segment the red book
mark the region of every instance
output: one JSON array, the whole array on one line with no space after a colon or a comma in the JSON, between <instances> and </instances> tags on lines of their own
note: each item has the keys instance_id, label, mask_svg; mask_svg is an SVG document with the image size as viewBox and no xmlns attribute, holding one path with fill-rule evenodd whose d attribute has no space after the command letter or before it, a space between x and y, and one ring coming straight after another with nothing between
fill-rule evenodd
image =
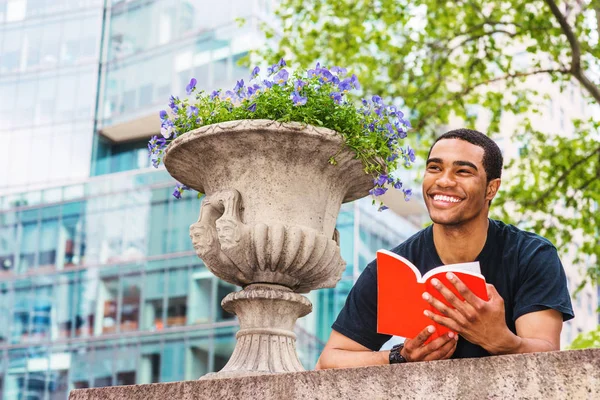
<instances>
[{"instance_id":1,"label":"red book","mask_svg":"<svg viewBox=\"0 0 600 400\"><path fill-rule=\"evenodd\" d=\"M488 300L485 277L481 275L479 262L475 262L446 265L432 269L422 276L419 270L408 260L387 250L378 250L377 255L378 295L377 332L411 339L415 337L428 325L434 325L436 329L427 342L450 332L450 329L436 323L424 315L424 309L439 314L437 310L422 298L422 293L427 292L445 304L451 306L440 293L431 284L431 279L436 278L462 300L464 299L446 277L446 272L452 272L476 295L481 299Z\"/></svg>"}]
</instances>

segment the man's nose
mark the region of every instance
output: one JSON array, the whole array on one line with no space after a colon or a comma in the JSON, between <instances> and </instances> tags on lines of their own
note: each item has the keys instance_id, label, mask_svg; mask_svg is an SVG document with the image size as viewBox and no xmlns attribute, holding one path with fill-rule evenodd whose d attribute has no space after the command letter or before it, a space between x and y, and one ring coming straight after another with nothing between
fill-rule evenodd
<instances>
[{"instance_id":1,"label":"man's nose","mask_svg":"<svg viewBox=\"0 0 600 400\"><path fill-rule=\"evenodd\" d=\"M436 180L436 184L441 187L450 187L455 186L456 183L449 174L444 174Z\"/></svg>"}]
</instances>

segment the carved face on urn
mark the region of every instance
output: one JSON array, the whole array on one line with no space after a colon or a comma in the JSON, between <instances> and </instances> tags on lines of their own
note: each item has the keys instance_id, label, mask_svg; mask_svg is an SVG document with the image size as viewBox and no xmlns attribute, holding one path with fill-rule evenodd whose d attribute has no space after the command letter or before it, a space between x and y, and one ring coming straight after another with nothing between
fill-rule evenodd
<instances>
[{"instance_id":1,"label":"carved face on urn","mask_svg":"<svg viewBox=\"0 0 600 400\"><path fill-rule=\"evenodd\" d=\"M215 246L216 232L214 227L210 225L206 224L195 223L190 226L190 236L192 240L193 246L196 252L200 256L206 254Z\"/></svg>"},{"instance_id":2,"label":"carved face on urn","mask_svg":"<svg viewBox=\"0 0 600 400\"><path fill-rule=\"evenodd\" d=\"M237 246L241 238L242 234L240 225L238 221L231 219L224 219L222 218L216 221L216 225L217 235L222 248L227 249Z\"/></svg>"}]
</instances>

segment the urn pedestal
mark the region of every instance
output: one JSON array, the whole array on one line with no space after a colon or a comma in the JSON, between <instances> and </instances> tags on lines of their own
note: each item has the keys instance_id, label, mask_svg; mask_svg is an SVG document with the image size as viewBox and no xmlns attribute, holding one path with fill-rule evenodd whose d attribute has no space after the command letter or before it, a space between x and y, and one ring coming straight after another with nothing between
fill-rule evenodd
<instances>
[{"instance_id":1,"label":"urn pedestal","mask_svg":"<svg viewBox=\"0 0 600 400\"><path fill-rule=\"evenodd\" d=\"M296 319L310 313L312 306L308 299L300 294L316 289L336 286L346 265L340 254L339 237L334 225L342 203L364 197L373 186L373 178L365 173L363 165L345 145L341 136L332 130L293 123L281 123L265 120L243 120L206 126L184 134L173 141L167 149L164 162L169 173L180 182L204 194L198 221L191 225L190 233L196 252L210 271L223 280L244 287L241 291L229 294L221 303L224 309L237 315L240 323L235 350L223 370L205 377L214 378L298 371L304 370L296 354L294 327ZM329 161L333 155L337 163L333 166Z\"/></svg>"}]
</instances>

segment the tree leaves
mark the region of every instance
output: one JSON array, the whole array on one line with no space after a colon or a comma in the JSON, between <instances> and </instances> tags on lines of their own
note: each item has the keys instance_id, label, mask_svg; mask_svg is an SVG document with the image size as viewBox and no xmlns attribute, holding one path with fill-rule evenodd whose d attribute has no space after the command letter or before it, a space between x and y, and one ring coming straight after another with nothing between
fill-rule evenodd
<instances>
[{"instance_id":1,"label":"tree leaves","mask_svg":"<svg viewBox=\"0 0 600 400\"><path fill-rule=\"evenodd\" d=\"M404 103L402 107L411 111L411 121L424 149L455 117L462 117L467 127L475 128L476 119L473 110L487 109L490 115L486 133L496 137L508 120L516 122L511 141L519 145L522 157L512 162L506 171L501 192L492 209L495 215L545 236L587 270L588 281L600 285L600 210L600 154L597 154L600 122L598 115L573 121L574 129L559 126L541 131L534 120L535 114L548 115L549 87L537 79L548 79L559 87L564 96L576 86L596 110L600 96L600 0L557 3L553 0L460 0L452 2L437 0L414 2L406 0L283 0L279 13L283 30L277 48L261 51L262 57L274 61L273 56L284 53L293 59L295 65L308 66L318 60L329 65L346 65L356 71L366 93L375 93Z\"/></svg>"}]
</instances>

